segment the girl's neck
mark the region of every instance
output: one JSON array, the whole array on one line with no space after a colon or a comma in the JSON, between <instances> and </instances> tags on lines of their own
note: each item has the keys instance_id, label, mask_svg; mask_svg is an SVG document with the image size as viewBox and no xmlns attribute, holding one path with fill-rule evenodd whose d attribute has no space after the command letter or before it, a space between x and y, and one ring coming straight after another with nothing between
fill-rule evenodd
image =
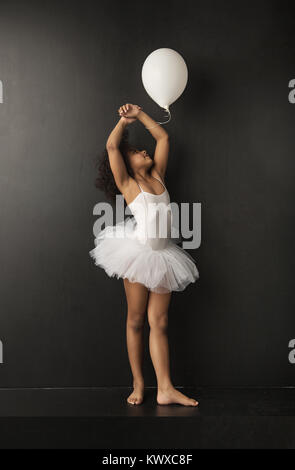
<instances>
[{"instance_id":1,"label":"girl's neck","mask_svg":"<svg viewBox=\"0 0 295 470\"><path fill-rule=\"evenodd\" d=\"M150 179L150 174L149 170L144 170L146 169L142 170L141 170L135 173L134 176L135 179L140 181L141 180L146 180Z\"/></svg>"}]
</instances>

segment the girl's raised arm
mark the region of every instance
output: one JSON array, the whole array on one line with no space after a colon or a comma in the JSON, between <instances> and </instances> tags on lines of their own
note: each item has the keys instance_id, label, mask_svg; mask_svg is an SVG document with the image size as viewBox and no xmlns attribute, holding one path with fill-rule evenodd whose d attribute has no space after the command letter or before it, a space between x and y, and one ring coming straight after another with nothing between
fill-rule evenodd
<instances>
[{"instance_id":1,"label":"girl's raised arm","mask_svg":"<svg viewBox=\"0 0 295 470\"><path fill-rule=\"evenodd\" d=\"M130 177L127 170L123 157L119 149L120 144L124 130L128 124L128 122L123 116L117 124L110 134L107 140L106 147L108 153L110 165L116 184L118 188L123 194L124 188L128 185Z\"/></svg>"},{"instance_id":2,"label":"girl's raised arm","mask_svg":"<svg viewBox=\"0 0 295 470\"><path fill-rule=\"evenodd\" d=\"M168 162L169 150L169 136L167 132L149 116L141 110L140 110L136 118L143 123L148 129L157 142L154 154L154 167L159 174L164 179Z\"/></svg>"},{"instance_id":3,"label":"girl's raised arm","mask_svg":"<svg viewBox=\"0 0 295 470\"><path fill-rule=\"evenodd\" d=\"M120 108L119 113L128 119L133 118L138 119L148 129L157 142L154 155L154 168L160 175L164 179L165 174L168 162L169 148L169 135L161 126L142 110L139 106L128 103Z\"/></svg>"}]
</instances>

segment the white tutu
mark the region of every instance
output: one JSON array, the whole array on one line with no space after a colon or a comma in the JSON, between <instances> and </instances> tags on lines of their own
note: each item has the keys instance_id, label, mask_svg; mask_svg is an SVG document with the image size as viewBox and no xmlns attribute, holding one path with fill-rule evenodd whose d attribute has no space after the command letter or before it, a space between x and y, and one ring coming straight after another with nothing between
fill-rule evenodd
<instances>
[{"instance_id":1,"label":"white tutu","mask_svg":"<svg viewBox=\"0 0 295 470\"><path fill-rule=\"evenodd\" d=\"M167 240L166 248L159 250L153 250L149 244L144 244L136 238L136 223L133 218L127 220L116 225L107 227L99 233L95 240L96 247L90 251L90 255L94 258L96 265L102 267L110 277L126 278L131 282L137 282L146 286L149 290L157 293L161 293L184 290L189 283L193 283L199 278L199 274L193 258L184 250L171 240Z\"/></svg>"}]
</instances>

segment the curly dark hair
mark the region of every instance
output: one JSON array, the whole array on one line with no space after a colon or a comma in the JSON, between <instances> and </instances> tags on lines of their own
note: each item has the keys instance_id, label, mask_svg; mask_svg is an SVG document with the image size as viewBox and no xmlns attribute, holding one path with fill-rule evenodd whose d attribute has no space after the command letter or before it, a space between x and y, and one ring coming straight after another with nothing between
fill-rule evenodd
<instances>
[{"instance_id":1,"label":"curly dark hair","mask_svg":"<svg viewBox=\"0 0 295 470\"><path fill-rule=\"evenodd\" d=\"M97 162L98 172L95 182L95 186L99 189L103 191L108 199L110 199L114 202L117 194L121 194L116 184L110 165L107 149L105 148ZM134 175L128 159L128 151L136 148L129 143L129 132L126 127L123 132L120 144L119 149L123 157L129 175L133 177Z\"/></svg>"}]
</instances>

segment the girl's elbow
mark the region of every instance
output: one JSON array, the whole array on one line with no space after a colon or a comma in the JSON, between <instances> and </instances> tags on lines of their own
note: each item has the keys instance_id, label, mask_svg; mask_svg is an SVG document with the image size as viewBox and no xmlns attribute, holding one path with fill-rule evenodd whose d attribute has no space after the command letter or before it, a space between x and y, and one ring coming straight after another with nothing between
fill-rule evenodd
<instances>
[{"instance_id":1,"label":"girl's elbow","mask_svg":"<svg viewBox=\"0 0 295 470\"><path fill-rule=\"evenodd\" d=\"M162 131L165 133L161 134L161 135L158 140L165 139L165 140L169 140L169 135L166 131Z\"/></svg>"}]
</instances>

